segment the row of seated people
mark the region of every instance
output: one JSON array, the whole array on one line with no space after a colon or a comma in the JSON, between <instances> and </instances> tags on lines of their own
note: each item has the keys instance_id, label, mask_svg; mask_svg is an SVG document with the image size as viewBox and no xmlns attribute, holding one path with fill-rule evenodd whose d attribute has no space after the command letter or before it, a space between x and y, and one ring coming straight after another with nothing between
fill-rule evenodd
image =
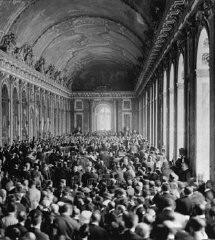
<instances>
[{"instance_id":1,"label":"row of seated people","mask_svg":"<svg viewBox=\"0 0 215 240\"><path fill-rule=\"evenodd\" d=\"M9 146L5 146L0 149L0 239L17 240L78 240L82 239L97 240L103 239L112 240L116 239L125 240L146 239L150 240L197 239L215 238L215 202L214 198L215 188L212 181L203 182L192 177L189 167L189 162L183 154L175 161L171 162L166 159L165 150L152 146L139 134L135 132L126 136L114 134L84 134L64 136L50 139L19 142Z\"/></svg>"}]
</instances>

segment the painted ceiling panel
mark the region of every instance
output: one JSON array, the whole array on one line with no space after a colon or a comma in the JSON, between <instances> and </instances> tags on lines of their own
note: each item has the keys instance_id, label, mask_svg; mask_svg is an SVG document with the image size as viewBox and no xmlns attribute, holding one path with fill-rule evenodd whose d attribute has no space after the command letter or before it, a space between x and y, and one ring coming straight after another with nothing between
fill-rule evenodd
<instances>
[{"instance_id":1,"label":"painted ceiling panel","mask_svg":"<svg viewBox=\"0 0 215 240\"><path fill-rule=\"evenodd\" d=\"M56 70L66 74L67 84L73 91L87 90L90 91L96 90L99 85L105 86L105 81L108 88L111 86L112 90L132 90L135 84L150 48L150 41L154 31L154 19L153 10L165 3L165 0L88 0L25 0L13 1L9 0L2 3L0 0L0 29L3 32L14 33L16 37L16 43L19 48L26 43L33 47L34 59L36 61L42 57L45 59L46 69L50 64L54 65Z\"/></svg>"}]
</instances>

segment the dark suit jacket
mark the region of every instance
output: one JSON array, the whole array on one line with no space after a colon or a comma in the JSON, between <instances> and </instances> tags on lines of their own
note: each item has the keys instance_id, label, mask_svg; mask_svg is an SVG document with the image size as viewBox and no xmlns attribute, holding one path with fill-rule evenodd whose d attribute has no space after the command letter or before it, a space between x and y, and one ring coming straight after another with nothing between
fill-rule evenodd
<instances>
[{"instance_id":1,"label":"dark suit jacket","mask_svg":"<svg viewBox=\"0 0 215 240\"><path fill-rule=\"evenodd\" d=\"M35 228L31 227L33 228L30 228L30 232L33 232L35 235L37 240L49 240L49 236L46 234L40 231L40 229Z\"/></svg>"},{"instance_id":2,"label":"dark suit jacket","mask_svg":"<svg viewBox=\"0 0 215 240\"><path fill-rule=\"evenodd\" d=\"M54 228L57 229L58 234L64 235L68 238L72 239L79 229L79 225L77 221L69 217L65 216L58 216L54 221Z\"/></svg>"},{"instance_id":3,"label":"dark suit jacket","mask_svg":"<svg viewBox=\"0 0 215 240\"><path fill-rule=\"evenodd\" d=\"M175 201L173 195L172 195L169 193L162 193L164 194L159 194L155 195L154 199L153 200L156 205L156 206L158 209L159 214L164 208L168 207L169 201L170 200Z\"/></svg>"},{"instance_id":4,"label":"dark suit jacket","mask_svg":"<svg viewBox=\"0 0 215 240\"><path fill-rule=\"evenodd\" d=\"M185 196L181 198L176 200L176 207L175 211L184 215L191 215L193 210L193 204L188 196Z\"/></svg>"},{"instance_id":5,"label":"dark suit jacket","mask_svg":"<svg viewBox=\"0 0 215 240\"><path fill-rule=\"evenodd\" d=\"M89 227L90 237L89 235L89 240L107 240L109 239L108 232L103 228L99 226L92 224L90 224Z\"/></svg>"},{"instance_id":6,"label":"dark suit jacket","mask_svg":"<svg viewBox=\"0 0 215 240\"><path fill-rule=\"evenodd\" d=\"M130 231L131 230L127 230L120 236L120 240L143 240L140 236L135 233Z\"/></svg>"},{"instance_id":7,"label":"dark suit jacket","mask_svg":"<svg viewBox=\"0 0 215 240\"><path fill-rule=\"evenodd\" d=\"M12 225L6 228L5 233L5 235L11 238L13 237L10 235L13 229L15 228L19 229L19 230L21 234L22 237L26 232L27 232L29 231L25 228L27 227L22 226L20 223L16 223L18 224Z\"/></svg>"}]
</instances>

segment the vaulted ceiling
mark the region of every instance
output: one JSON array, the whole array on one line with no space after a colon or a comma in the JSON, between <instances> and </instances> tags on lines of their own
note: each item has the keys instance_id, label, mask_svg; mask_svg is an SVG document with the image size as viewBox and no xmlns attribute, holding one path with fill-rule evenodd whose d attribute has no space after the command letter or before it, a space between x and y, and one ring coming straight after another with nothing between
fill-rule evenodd
<instances>
[{"instance_id":1,"label":"vaulted ceiling","mask_svg":"<svg viewBox=\"0 0 215 240\"><path fill-rule=\"evenodd\" d=\"M0 1L0 29L2 33L13 32L17 37L17 45L21 46L26 43L32 46L36 61L42 56L46 61L46 66L53 64L57 70L61 71L67 76L68 82L68 86L74 91L90 91L98 89L98 87L104 87L110 90L133 90L138 77L147 55L148 51L151 46L153 35L156 29L156 25L160 18L165 7L165 0L28 0L12 1Z\"/></svg>"}]
</instances>

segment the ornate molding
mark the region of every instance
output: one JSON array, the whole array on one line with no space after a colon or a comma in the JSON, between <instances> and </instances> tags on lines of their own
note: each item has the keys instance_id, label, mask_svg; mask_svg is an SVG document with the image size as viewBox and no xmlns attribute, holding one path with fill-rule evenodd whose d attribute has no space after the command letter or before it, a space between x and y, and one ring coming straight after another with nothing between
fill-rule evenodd
<instances>
[{"instance_id":1,"label":"ornate molding","mask_svg":"<svg viewBox=\"0 0 215 240\"><path fill-rule=\"evenodd\" d=\"M105 99L111 99L128 98L135 98L135 94L136 93L127 91L123 92L114 91L110 92L73 92L71 95L72 99L90 99L102 98Z\"/></svg>"},{"instance_id":2,"label":"ornate molding","mask_svg":"<svg viewBox=\"0 0 215 240\"><path fill-rule=\"evenodd\" d=\"M18 61L4 52L0 50L0 71L4 72L14 77L15 78L20 79L35 86L43 88L43 89L58 95L60 95L66 98L70 97L71 93L68 89L50 79L46 77L42 74L33 69L24 63Z\"/></svg>"},{"instance_id":3,"label":"ornate molding","mask_svg":"<svg viewBox=\"0 0 215 240\"><path fill-rule=\"evenodd\" d=\"M162 60L171 48L173 43L177 39L180 32L184 27L187 23L188 19L193 13L196 9L200 1L189 0L179 0L175 1L172 1L172 3L167 11L166 16L165 14L164 19L157 32L153 46L149 54L142 72L139 78L135 88L135 92L139 95L146 86L148 82L151 78L153 73L159 65Z\"/></svg>"}]
</instances>

